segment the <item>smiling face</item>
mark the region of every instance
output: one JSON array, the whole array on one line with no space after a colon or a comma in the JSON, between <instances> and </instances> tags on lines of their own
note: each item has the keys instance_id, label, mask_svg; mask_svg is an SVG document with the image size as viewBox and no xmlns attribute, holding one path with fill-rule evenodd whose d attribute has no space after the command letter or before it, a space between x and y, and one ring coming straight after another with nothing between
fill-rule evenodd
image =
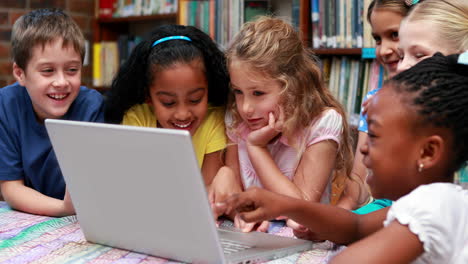
<instances>
[{"instance_id":1,"label":"smiling face","mask_svg":"<svg viewBox=\"0 0 468 264\"><path fill-rule=\"evenodd\" d=\"M400 26L400 23L403 18L400 14L389 10L375 8L373 11L370 18L372 29L372 34L376 44L376 55L377 59L385 68L388 72L390 77L396 74L397 67L399 60L398 52L397 51L399 39L398 31Z\"/></svg>"},{"instance_id":2,"label":"smiling face","mask_svg":"<svg viewBox=\"0 0 468 264\"><path fill-rule=\"evenodd\" d=\"M18 65L14 64L13 74L21 86L25 86L31 99L33 107L38 121L42 122L47 118L57 119L66 114L70 106L78 95L81 82L81 70L82 66L80 54L71 45L63 46L61 37L43 45L37 45L32 48L32 55L30 60L27 64L25 70L21 69Z\"/></svg>"},{"instance_id":3,"label":"smiling face","mask_svg":"<svg viewBox=\"0 0 468 264\"><path fill-rule=\"evenodd\" d=\"M273 113L277 118L279 114L279 107L281 87L280 82L266 78L263 74L253 72L251 68L246 66L240 61L234 59L230 65L229 70L230 74L232 91L235 96L235 101L237 109L243 121L248 125L251 130L256 130L265 126L268 124L269 113Z\"/></svg>"},{"instance_id":4,"label":"smiling face","mask_svg":"<svg viewBox=\"0 0 468 264\"><path fill-rule=\"evenodd\" d=\"M400 60L398 67L397 72L403 71L413 66L423 59L433 56L437 52L447 55L451 53L455 53L457 51L450 48L447 41L443 41L435 26L431 22L423 21L410 21L404 20L399 30L400 38L399 48Z\"/></svg>"},{"instance_id":5,"label":"smiling face","mask_svg":"<svg viewBox=\"0 0 468 264\"><path fill-rule=\"evenodd\" d=\"M368 169L367 183L369 184L373 196L377 198L385 198L395 200L408 193L419 184L418 181L417 160L421 151L420 144L423 137L415 135L413 126L414 120L406 105L402 103L401 95L399 95L390 87L385 86L373 98L368 106L368 122L369 126L367 142L359 149L363 155L363 163Z\"/></svg>"},{"instance_id":6,"label":"smiling face","mask_svg":"<svg viewBox=\"0 0 468 264\"><path fill-rule=\"evenodd\" d=\"M206 115L208 107L208 86L202 62L198 60L195 60L190 63L178 63L157 73L150 88L150 96L158 122L159 126L165 128L188 130L193 136L204 119Z\"/></svg>"}]
</instances>

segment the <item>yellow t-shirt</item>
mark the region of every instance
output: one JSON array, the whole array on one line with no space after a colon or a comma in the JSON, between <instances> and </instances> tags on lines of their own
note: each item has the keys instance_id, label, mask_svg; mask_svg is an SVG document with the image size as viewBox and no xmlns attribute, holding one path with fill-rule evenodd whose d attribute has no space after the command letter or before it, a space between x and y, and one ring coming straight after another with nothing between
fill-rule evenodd
<instances>
[{"instance_id":1,"label":"yellow t-shirt","mask_svg":"<svg viewBox=\"0 0 468 264\"><path fill-rule=\"evenodd\" d=\"M216 152L225 148L227 140L225 132L224 117L224 112L222 108L218 107L208 107L207 114L195 133L192 137L192 141L200 168L203 163L205 154ZM148 104L142 104L134 106L127 111L123 118L122 124L127 125L145 127L157 127L157 120L154 114L154 111L152 106Z\"/></svg>"}]
</instances>

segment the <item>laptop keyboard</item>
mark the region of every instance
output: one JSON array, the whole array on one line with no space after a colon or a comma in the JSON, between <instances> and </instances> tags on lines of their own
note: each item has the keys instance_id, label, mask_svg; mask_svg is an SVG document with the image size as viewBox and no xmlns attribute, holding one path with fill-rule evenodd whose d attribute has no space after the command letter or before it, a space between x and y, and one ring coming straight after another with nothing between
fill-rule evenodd
<instances>
[{"instance_id":1,"label":"laptop keyboard","mask_svg":"<svg viewBox=\"0 0 468 264\"><path fill-rule=\"evenodd\" d=\"M228 255L229 254L238 252L247 249L251 248L251 246L239 243L240 242L224 239L221 238L220 240L223 250L224 254Z\"/></svg>"}]
</instances>

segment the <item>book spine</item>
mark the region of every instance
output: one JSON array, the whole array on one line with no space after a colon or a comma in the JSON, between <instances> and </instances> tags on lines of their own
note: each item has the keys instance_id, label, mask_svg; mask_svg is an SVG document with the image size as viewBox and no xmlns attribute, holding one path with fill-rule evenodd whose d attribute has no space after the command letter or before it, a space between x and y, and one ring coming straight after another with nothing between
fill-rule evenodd
<instances>
[{"instance_id":1,"label":"book spine","mask_svg":"<svg viewBox=\"0 0 468 264\"><path fill-rule=\"evenodd\" d=\"M98 16L101 18L108 18L112 17L114 12L114 8L115 0L99 0L98 9Z\"/></svg>"},{"instance_id":2,"label":"book spine","mask_svg":"<svg viewBox=\"0 0 468 264\"><path fill-rule=\"evenodd\" d=\"M320 40L319 29L320 17L319 0L311 0L311 6L312 14L311 12L312 34L312 38L313 48L316 49L320 47Z\"/></svg>"},{"instance_id":3,"label":"book spine","mask_svg":"<svg viewBox=\"0 0 468 264\"><path fill-rule=\"evenodd\" d=\"M93 44L93 86L97 87L102 86L101 64L101 43L98 42Z\"/></svg>"}]
</instances>

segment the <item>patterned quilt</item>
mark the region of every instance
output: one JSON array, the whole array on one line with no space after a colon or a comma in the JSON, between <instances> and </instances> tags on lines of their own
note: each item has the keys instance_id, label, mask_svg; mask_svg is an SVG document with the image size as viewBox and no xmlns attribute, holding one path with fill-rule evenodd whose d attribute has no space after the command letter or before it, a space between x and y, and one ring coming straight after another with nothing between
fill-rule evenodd
<instances>
[{"instance_id":1,"label":"patterned quilt","mask_svg":"<svg viewBox=\"0 0 468 264\"><path fill-rule=\"evenodd\" d=\"M122 263L135 264L152 263L157 264L162 263L167 264L176 262L129 251L86 242L77 220L76 216L57 218L33 215L12 210L5 202L0 202L0 263L72 263ZM317 243L313 250L296 254L269 262L279 264L306 263L310 264L321 263L327 263L334 251L334 245L328 241L323 243ZM283 236L292 236L291 229L278 224L274 224L269 228L270 233ZM225 221L220 225L231 225L233 222Z\"/></svg>"}]
</instances>

